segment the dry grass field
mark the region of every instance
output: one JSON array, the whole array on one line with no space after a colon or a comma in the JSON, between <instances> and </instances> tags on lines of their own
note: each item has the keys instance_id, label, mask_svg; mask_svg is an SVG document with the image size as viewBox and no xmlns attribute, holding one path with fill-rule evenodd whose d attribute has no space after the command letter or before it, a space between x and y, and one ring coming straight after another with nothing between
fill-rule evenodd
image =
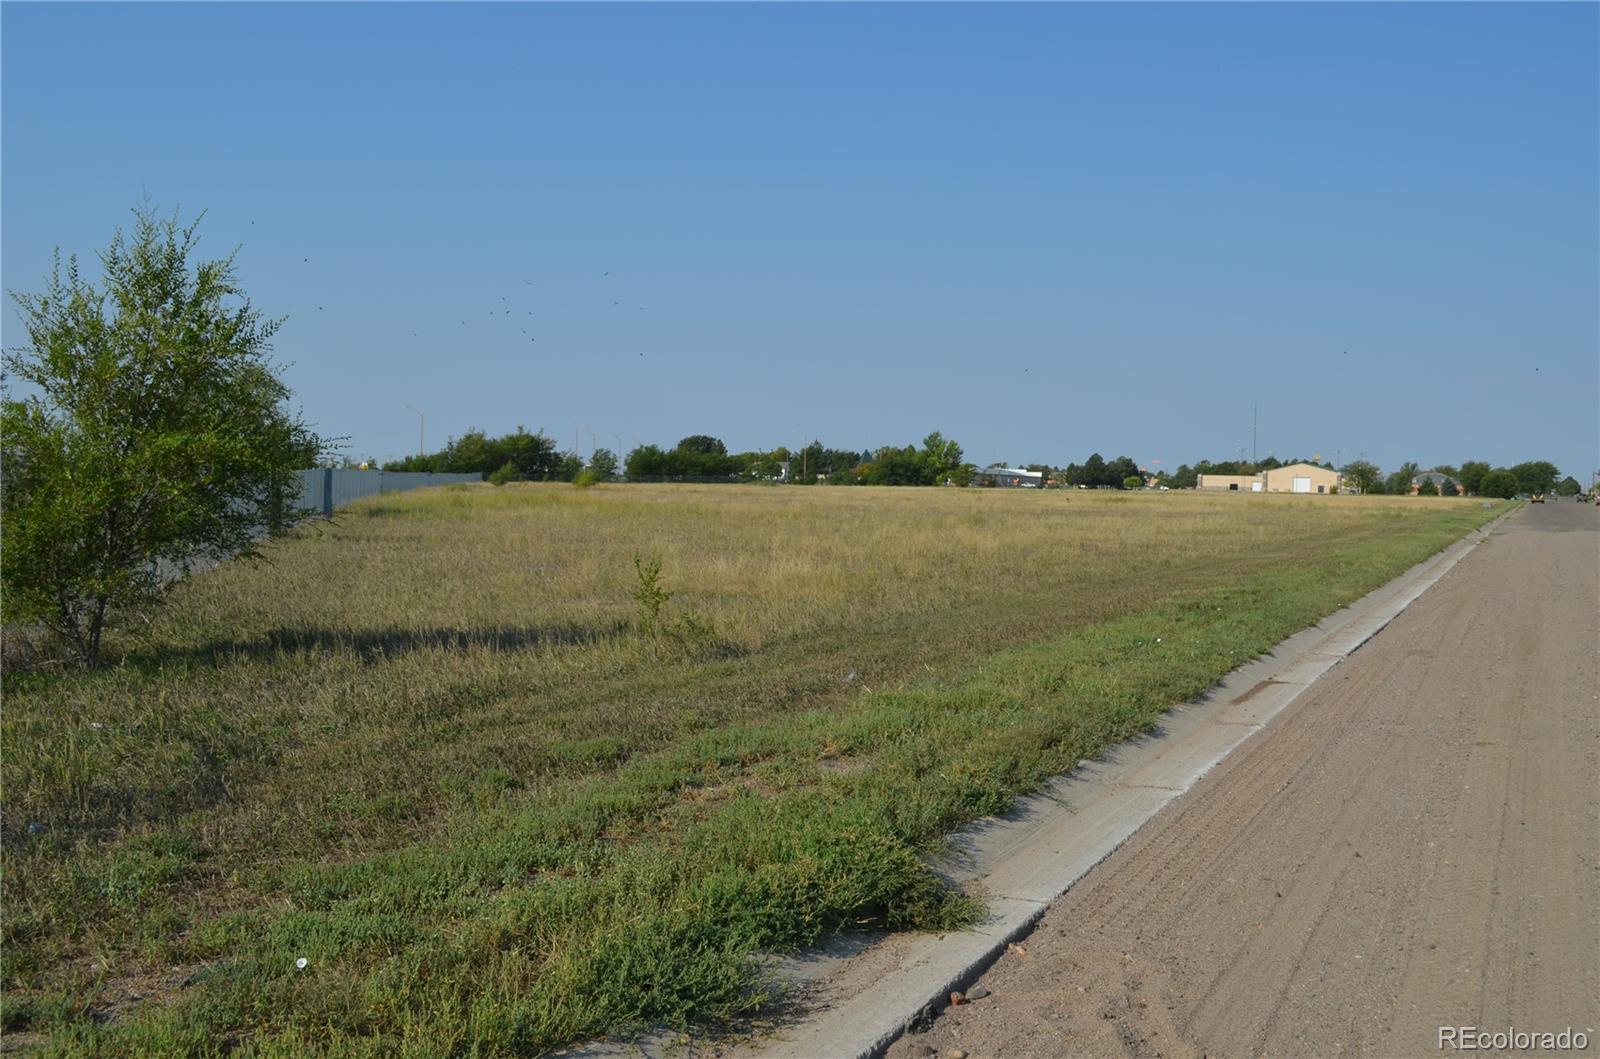
<instances>
[{"instance_id":1,"label":"dry grass field","mask_svg":"<svg viewBox=\"0 0 1600 1059\"><path fill-rule=\"evenodd\" d=\"M942 887L920 859L948 831L1152 724L1165 707L1198 693L1230 668L1416 563L1501 511L1463 500L856 488L483 486L373 498L270 547L270 564L224 566L182 585L170 609L118 629L113 667L95 673L7 673L4 691L4 1026L14 1037L63 1054L536 1054L568 1041L645 1024L722 1021L771 1001L749 958L853 927L944 928L970 919L977 899ZM641 589L654 562L665 597Z\"/></svg>"}]
</instances>

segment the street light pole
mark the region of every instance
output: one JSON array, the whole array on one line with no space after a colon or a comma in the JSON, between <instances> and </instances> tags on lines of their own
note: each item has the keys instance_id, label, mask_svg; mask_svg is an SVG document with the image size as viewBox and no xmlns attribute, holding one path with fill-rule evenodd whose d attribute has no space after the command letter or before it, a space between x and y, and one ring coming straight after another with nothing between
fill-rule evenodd
<instances>
[{"instance_id":1,"label":"street light pole","mask_svg":"<svg viewBox=\"0 0 1600 1059\"><path fill-rule=\"evenodd\" d=\"M418 453L419 457L425 456L425 417L422 410L412 405L405 405L405 409L411 411L417 415L419 419L419 446Z\"/></svg>"}]
</instances>

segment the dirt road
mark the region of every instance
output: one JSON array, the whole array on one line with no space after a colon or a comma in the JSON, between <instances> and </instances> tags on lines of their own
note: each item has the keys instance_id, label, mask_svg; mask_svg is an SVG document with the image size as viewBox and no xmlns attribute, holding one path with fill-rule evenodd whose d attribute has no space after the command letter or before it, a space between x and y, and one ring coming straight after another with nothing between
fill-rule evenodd
<instances>
[{"instance_id":1,"label":"dirt road","mask_svg":"<svg viewBox=\"0 0 1600 1059\"><path fill-rule=\"evenodd\" d=\"M1439 1026L1587 1032L1589 1054L1600 1054L1600 512L1568 500L1518 512L1401 616L1063 896L1018 951L1004 956L979 983L991 995L945 1011L928 1032L896 1041L891 1057L959 1050L974 1058L1030 1056L1438 1055Z\"/></svg>"}]
</instances>

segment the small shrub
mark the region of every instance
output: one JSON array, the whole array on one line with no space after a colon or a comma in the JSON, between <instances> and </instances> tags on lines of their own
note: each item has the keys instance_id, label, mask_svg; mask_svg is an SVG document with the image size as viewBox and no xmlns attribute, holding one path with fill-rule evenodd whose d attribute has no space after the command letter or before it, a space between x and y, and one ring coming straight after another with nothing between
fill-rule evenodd
<instances>
[{"instance_id":1,"label":"small shrub","mask_svg":"<svg viewBox=\"0 0 1600 1059\"><path fill-rule=\"evenodd\" d=\"M1143 489L1144 481L1140 476L1130 475L1123 480L1123 488L1129 490Z\"/></svg>"},{"instance_id":2,"label":"small shrub","mask_svg":"<svg viewBox=\"0 0 1600 1059\"><path fill-rule=\"evenodd\" d=\"M578 473L573 480L573 484L580 489L586 489L598 484L601 480L600 475L592 468L588 468Z\"/></svg>"},{"instance_id":3,"label":"small shrub","mask_svg":"<svg viewBox=\"0 0 1600 1059\"><path fill-rule=\"evenodd\" d=\"M512 460L508 460L490 475L488 479L494 486L503 486L509 482L522 480L522 476L516 464Z\"/></svg>"},{"instance_id":4,"label":"small shrub","mask_svg":"<svg viewBox=\"0 0 1600 1059\"><path fill-rule=\"evenodd\" d=\"M638 621L640 632L653 639L662 632L661 611L673 594L661 586L661 558L656 556L646 559L636 554L632 559L638 582L632 594L638 605Z\"/></svg>"}]
</instances>

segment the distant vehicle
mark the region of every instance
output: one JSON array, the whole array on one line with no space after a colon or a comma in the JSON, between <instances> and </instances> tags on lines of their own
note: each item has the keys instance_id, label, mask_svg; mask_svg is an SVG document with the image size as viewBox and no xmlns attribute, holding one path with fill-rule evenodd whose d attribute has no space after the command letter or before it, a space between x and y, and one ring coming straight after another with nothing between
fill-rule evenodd
<instances>
[{"instance_id":1,"label":"distant vehicle","mask_svg":"<svg viewBox=\"0 0 1600 1059\"><path fill-rule=\"evenodd\" d=\"M1530 498L1530 502L1541 504L1545 503L1545 498L1543 493L1533 493Z\"/></svg>"}]
</instances>

